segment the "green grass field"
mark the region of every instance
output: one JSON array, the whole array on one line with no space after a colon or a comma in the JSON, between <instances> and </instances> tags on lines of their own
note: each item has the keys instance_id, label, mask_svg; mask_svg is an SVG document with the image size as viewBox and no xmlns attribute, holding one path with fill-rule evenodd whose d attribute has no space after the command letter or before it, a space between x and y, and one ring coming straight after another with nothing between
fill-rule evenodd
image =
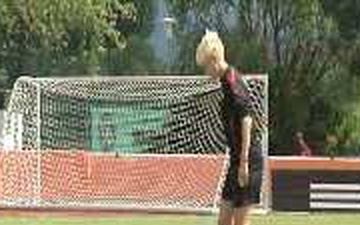
<instances>
[{"instance_id":1,"label":"green grass field","mask_svg":"<svg viewBox=\"0 0 360 225\"><path fill-rule=\"evenodd\" d=\"M0 220L0 225L146 225L193 225L197 224L202 225L216 225L216 216L184 216L162 215L122 215L118 217L113 216L105 218L89 217L91 218L71 217L67 218L61 217L48 217L30 218L2 217ZM253 225L356 225L360 224L360 214L337 214L333 213L331 214L327 213L311 214L292 214L277 213L264 216L252 216Z\"/></svg>"}]
</instances>

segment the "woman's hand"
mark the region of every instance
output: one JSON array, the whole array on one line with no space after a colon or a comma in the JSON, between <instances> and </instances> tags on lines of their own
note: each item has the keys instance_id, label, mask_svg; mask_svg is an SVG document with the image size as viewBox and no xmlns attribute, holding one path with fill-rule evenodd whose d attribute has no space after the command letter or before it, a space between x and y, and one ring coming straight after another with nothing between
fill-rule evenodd
<instances>
[{"instance_id":1,"label":"woman's hand","mask_svg":"<svg viewBox=\"0 0 360 225\"><path fill-rule=\"evenodd\" d=\"M249 166L248 161L242 160L241 160L238 170L238 180L240 187L244 187L248 185L249 183Z\"/></svg>"}]
</instances>

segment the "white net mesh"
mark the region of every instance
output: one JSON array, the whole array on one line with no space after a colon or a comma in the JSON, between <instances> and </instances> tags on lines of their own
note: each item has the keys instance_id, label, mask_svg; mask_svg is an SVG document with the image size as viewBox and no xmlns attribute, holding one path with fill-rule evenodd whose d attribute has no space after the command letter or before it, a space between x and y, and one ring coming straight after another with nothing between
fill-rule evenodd
<instances>
[{"instance_id":1,"label":"white net mesh","mask_svg":"<svg viewBox=\"0 0 360 225\"><path fill-rule=\"evenodd\" d=\"M4 132L5 138L0 160L3 167L0 173L0 197L2 204L20 206L106 207L142 209L154 208L184 210L214 209L217 203L226 160L225 151L226 147L224 129L221 119L221 106L223 95L219 88L220 84L205 77L180 77L52 78L47 79L23 77L16 82L9 105ZM251 94L254 112L258 121L266 118L267 108L267 83L266 76L251 77L247 75L246 82ZM266 131L262 139L266 146Z\"/></svg>"}]
</instances>

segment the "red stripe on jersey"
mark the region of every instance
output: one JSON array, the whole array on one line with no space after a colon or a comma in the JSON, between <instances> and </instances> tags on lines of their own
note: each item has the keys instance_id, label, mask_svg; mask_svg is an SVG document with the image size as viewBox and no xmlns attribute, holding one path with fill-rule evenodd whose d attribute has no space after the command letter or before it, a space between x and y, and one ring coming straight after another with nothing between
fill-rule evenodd
<instances>
[{"instance_id":1,"label":"red stripe on jersey","mask_svg":"<svg viewBox=\"0 0 360 225\"><path fill-rule=\"evenodd\" d=\"M241 81L238 80L241 79L241 74L234 69L230 69L227 75L226 74L228 84L229 84L230 89L232 93L238 96L247 96L247 94L246 90L243 89L246 87L242 86L239 85L241 85Z\"/></svg>"}]
</instances>

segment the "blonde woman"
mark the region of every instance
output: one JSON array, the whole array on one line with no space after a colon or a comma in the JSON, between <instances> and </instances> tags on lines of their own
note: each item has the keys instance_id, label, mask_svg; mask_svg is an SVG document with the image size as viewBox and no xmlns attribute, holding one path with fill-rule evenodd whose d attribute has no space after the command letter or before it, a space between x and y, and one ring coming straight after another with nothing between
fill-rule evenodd
<instances>
[{"instance_id":1,"label":"blonde woman","mask_svg":"<svg viewBox=\"0 0 360 225\"><path fill-rule=\"evenodd\" d=\"M216 32L207 31L197 48L196 55L196 60L198 65L204 68L205 72L221 82L222 90L224 94L222 116L227 138L227 142L230 149L230 161L222 193L222 197L218 222L219 225L250 225L249 213L252 205L259 203L260 199L261 179L262 175L263 161L260 144L260 135L253 126L254 122L251 109L249 94L244 84L244 81L240 73L226 62L224 45Z\"/></svg>"}]
</instances>

